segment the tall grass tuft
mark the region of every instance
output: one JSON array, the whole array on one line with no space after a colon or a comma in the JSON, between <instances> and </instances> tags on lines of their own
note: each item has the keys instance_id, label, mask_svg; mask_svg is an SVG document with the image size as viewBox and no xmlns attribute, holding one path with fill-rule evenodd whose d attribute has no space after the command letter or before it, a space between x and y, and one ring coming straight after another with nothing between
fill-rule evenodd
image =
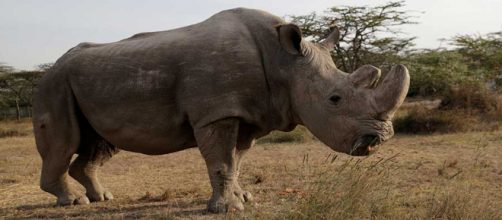
<instances>
[{"instance_id":1,"label":"tall grass tuft","mask_svg":"<svg viewBox=\"0 0 502 220\"><path fill-rule=\"evenodd\" d=\"M392 206L392 201L388 199L391 189L387 181L389 173L385 165L391 158L369 163L364 163L364 159L350 159L346 161L341 165L333 165L334 158L331 163L324 166L315 168L310 178L306 198L299 200L297 205L289 216L284 219L348 219L371 218L376 216L385 217Z\"/></svg>"},{"instance_id":2,"label":"tall grass tuft","mask_svg":"<svg viewBox=\"0 0 502 220\"><path fill-rule=\"evenodd\" d=\"M458 167L459 172L452 175L446 175L430 176L433 185L416 185L414 189L421 189L417 191L403 191L398 188L404 183L399 177L403 171L394 159L398 154L391 157L374 160L366 158L362 159L347 159L343 162L334 163L336 157L329 163L320 166L308 167L307 176L307 184L305 196L299 198L290 213L279 217L276 219L293 219L297 220L322 219L344 220L349 219L494 219L502 219L502 210L485 197L479 195L479 183L472 181L476 175L481 175L485 171L476 166ZM448 169L453 169L457 165L449 165Z\"/></svg>"},{"instance_id":3,"label":"tall grass tuft","mask_svg":"<svg viewBox=\"0 0 502 220\"><path fill-rule=\"evenodd\" d=\"M461 182L453 182L446 186L438 187L431 198L429 198L427 206L427 211L424 218L431 219L450 219L454 220L469 219L502 219L502 213L500 209L491 204L485 199L471 193L476 186L471 183Z\"/></svg>"}]
</instances>

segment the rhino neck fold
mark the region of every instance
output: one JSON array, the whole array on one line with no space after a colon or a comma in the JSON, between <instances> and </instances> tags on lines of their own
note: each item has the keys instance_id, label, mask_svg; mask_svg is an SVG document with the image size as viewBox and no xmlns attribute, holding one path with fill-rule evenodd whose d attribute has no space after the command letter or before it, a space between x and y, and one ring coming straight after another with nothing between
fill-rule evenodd
<instances>
[{"instance_id":1,"label":"rhino neck fold","mask_svg":"<svg viewBox=\"0 0 502 220\"><path fill-rule=\"evenodd\" d=\"M284 65L281 60L283 53L278 42L269 40L272 39L277 38L277 34L274 28L266 31L269 35L266 40L255 38L256 45L259 47L263 69L264 78L267 86L269 97L269 111L270 115L267 124L267 130L271 130L290 131L294 129L296 125L301 124L292 106L290 91L291 87L291 76L283 73Z\"/></svg>"}]
</instances>

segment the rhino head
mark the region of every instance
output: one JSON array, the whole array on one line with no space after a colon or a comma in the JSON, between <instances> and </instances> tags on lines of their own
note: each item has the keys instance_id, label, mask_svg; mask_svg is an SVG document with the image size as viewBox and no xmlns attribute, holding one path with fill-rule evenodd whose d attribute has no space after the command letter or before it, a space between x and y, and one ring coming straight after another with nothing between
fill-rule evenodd
<instances>
[{"instance_id":1,"label":"rhino head","mask_svg":"<svg viewBox=\"0 0 502 220\"><path fill-rule=\"evenodd\" d=\"M284 52L282 63L289 63L281 69L282 74L290 76L290 92L292 107L299 124L306 126L317 138L336 151L358 156L367 155L375 151L376 146L392 137L394 133L391 120L394 114L404 100L408 91L410 78L407 68L402 65L394 66L382 80L380 69L370 65L362 66L350 75L337 69L330 55L330 51L333 49L339 38L339 32L336 28L322 43L313 43L303 40L301 30L295 24L285 24L277 27L280 42Z\"/></svg>"}]
</instances>

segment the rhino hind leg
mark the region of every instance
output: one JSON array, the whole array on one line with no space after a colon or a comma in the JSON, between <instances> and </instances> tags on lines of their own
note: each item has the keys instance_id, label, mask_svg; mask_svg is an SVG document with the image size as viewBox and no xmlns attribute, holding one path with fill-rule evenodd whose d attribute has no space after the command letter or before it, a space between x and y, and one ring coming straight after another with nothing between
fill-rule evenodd
<instances>
[{"instance_id":1,"label":"rhino hind leg","mask_svg":"<svg viewBox=\"0 0 502 220\"><path fill-rule=\"evenodd\" d=\"M234 190L236 195L244 202L249 202L253 200L252 194L248 191L243 190L239 184L238 180L240 173L240 168L245 154L251 146L252 147L255 143L254 138L250 135L252 132L252 128L248 126L244 125L245 126L240 126L239 131L239 136L238 141L236 147L236 169L235 167L236 172L234 180Z\"/></svg>"},{"instance_id":2,"label":"rhino hind leg","mask_svg":"<svg viewBox=\"0 0 502 220\"><path fill-rule=\"evenodd\" d=\"M78 150L78 157L74 160L70 166L69 173L71 177L72 177L85 187L87 198L92 202L104 201L113 199L113 195L101 185L98 176L99 168L120 150L107 141L102 138L88 126L84 127L85 133L82 133L82 141Z\"/></svg>"},{"instance_id":3,"label":"rhino hind leg","mask_svg":"<svg viewBox=\"0 0 502 220\"><path fill-rule=\"evenodd\" d=\"M89 199L85 196L79 195L68 183L67 178L67 174L68 166L71 161L67 159L53 158L48 158L42 162L42 168L41 181L40 183L41 189L54 195L57 197L57 206L62 206L84 204L88 204L90 203Z\"/></svg>"},{"instance_id":4,"label":"rhino hind leg","mask_svg":"<svg viewBox=\"0 0 502 220\"><path fill-rule=\"evenodd\" d=\"M65 87L53 87L49 89L42 87L41 90L45 89L47 97L51 97L51 100L39 101L34 102L34 110L33 125L37 149L41 156L42 160L42 168L40 180L40 188L45 191L52 194L57 197L57 205L62 206L78 204L89 204L88 198L78 193L68 184L68 170L72 156L76 153L80 139L80 131L76 114L75 115L74 101L71 96L67 96L69 88ZM35 100L42 100L41 97Z\"/></svg>"}]
</instances>

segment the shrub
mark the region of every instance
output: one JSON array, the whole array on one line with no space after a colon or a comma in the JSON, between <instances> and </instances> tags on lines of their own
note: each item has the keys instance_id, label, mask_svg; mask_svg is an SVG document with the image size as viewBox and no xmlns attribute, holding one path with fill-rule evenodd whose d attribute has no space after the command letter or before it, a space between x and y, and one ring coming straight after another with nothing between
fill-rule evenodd
<instances>
[{"instance_id":1,"label":"shrub","mask_svg":"<svg viewBox=\"0 0 502 220\"><path fill-rule=\"evenodd\" d=\"M464 81L468 78L469 73L468 66L464 63L460 54L453 51L441 50L429 50L427 51L423 51L416 53L412 53L405 62L405 63L409 69L411 78L410 87L408 96L441 96L445 94L451 86Z\"/></svg>"},{"instance_id":2,"label":"shrub","mask_svg":"<svg viewBox=\"0 0 502 220\"><path fill-rule=\"evenodd\" d=\"M453 111L453 110L448 111L435 109L433 110L429 110L421 108L411 110L400 117L396 117L393 122L395 133L408 133L419 134L440 132L441 133L455 132L466 131L472 128L472 124L477 123L476 118L460 110Z\"/></svg>"},{"instance_id":3,"label":"shrub","mask_svg":"<svg viewBox=\"0 0 502 220\"><path fill-rule=\"evenodd\" d=\"M481 113L487 113L498 110L502 111L500 108L500 104L495 93L487 90L484 85L477 83L471 82L473 83L464 83L463 85L455 87L451 87L442 100L440 108L443 109L465 109L469 111L478 111Z\"/></svg>"},{"instance_id":4,"label":"shrub","mask_svg":"<svg viewBox=\"0 0 502 220\"><path fill-rule=\"evenodd\" d=\"M499 95L499 97L496 97L496 106L495 110L488 112L486 116L487 116L489 120L493 120L502 121L502 95Z\"/></svg>"}]
</instances>

